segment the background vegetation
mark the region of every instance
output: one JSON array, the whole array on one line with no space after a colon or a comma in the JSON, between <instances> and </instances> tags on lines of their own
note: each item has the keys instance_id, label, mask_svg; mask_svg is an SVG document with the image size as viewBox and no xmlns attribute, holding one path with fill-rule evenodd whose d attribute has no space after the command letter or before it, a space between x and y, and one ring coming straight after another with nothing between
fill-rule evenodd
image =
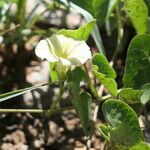
<instances>
[{"instance_id":1,"label":"background vegetation","mask_svg":"<svg viewBox=\"0 0 150 150\"><path fill-rule=\"evenodd\" d=\"M90 36L87 41L88 44L91 48L93 54L99 52L106 56L106 57L113 67L117 74L115 79L119 90L123 87L131 87L136 90L143 88L147 92L148 98L142 98L142 107L139 103L134 106L138 112L141 128L147 142L150 142L149 125L150 117L149 106L149 84L143 85L149 83L150 69L149 54L150 56L150 45L146 43L141 43L145 46L141 48L148 56L143 60L142 53L136 52L126 60L127 52L137 48L138 43L143 39L148 42L150 30L150 4L149 0L121 0L68 0L68 2L64 0L36 0L32 1L22 0L6 0L0 2L0 94L27 87L34 85L47 83L51 80L49 76L49 64L45 61L42 62L35 54L35 47L40 39L49 37L60 29L76 29L96 18L96 25ZM44 114L21 113L16 111L15 113L0 113L0 149L5 150L47 149L58 150L87 149L87 143L80 122L72 106L68 92L67 91L63 94L60 106L66 110L61 109L49 118L44 116ZM38 109L48 109L59 90L58 84L51 84L38 89L34 90L19 96L11 99L7 101L3 101L3 97L1 97L0 110L5 109L29 109L33 108ZM91 149L103 149L105 144L104 136L103 138L98 130L94 130L92 137ZM98 111L95 121L95 127L101 123L105 122L102 112L102 107L103 102L101 102L93 106ZM95 84L102 97L108 94L107 89L101 88L100 84ZM93 62L97 65L99 58L94 57ZM88 92L92 92L84 85L82 88ZM107 112L107 102L103 107L106 114ZM130 61L134 58L138 62L133 64ZM90 71L90 63L87 63L87 70ZM130 98L120 94L126 100ZM112 141L117 143L121 137L117 137L117 141ZM114 79L113 72L109 77ZM95 81L91 74L91 82ZM66 30L61 30L61 32L66 34ZM137 35L141 35L141 37L133 38ZM99 130L105 129L103 125ZM125 64L129 66L125 70ZM107 119L111 124L115 123ZM121 103L119 107L124 107ZM140 112L136 108L141 108ZM121 92L130 93L130 91ZM138 79L135 77L139 74ZM142 70L139 72L139 67ZM114 100L113 105L116 105ZM20 92L24 93L24 90ZM95 74L96 77L96 69Z\"/></svg>"}]
</instances>

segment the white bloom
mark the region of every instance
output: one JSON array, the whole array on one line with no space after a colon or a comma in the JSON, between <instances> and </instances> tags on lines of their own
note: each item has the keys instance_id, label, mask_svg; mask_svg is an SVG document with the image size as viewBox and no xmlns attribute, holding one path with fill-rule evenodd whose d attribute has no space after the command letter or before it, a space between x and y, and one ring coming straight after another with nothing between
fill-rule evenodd
<instances>
[{"instance_id":1,"label":"white bloom","mask_svg":"<svg viewBox=\"0 0 150 150\"><path fill-rule=\"evenodd\" d=\"M68 38L62 35L52 35L51 37L44 40L41 40L38 44L35 50L36 55L41 58L44 59L44 58L48 60L50 62L58 62L62 64L64 66L79 65L85 63L90 57L91 59L91 52L89 46L84 42L86 41L81 41L75 40L71 38Z\"/></svg>"}]
</instances>

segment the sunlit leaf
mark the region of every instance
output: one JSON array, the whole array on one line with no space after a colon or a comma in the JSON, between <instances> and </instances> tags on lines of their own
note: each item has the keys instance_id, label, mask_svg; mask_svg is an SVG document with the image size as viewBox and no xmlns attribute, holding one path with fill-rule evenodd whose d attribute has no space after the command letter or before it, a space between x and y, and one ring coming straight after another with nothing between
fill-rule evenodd
<instances>
[{"instance_id":1,"label":"sunlit leaf","mask_svg":"<svg viewBox=\"0 0 150 150\"><path fill-rule=\"evenodd\" d=\"M106 101L105 101L102 107L102 108L104 115L104 116L111 126L110 135L110 140L116 144L128 147L130 147L138 143L143 140L143 138L141 130L139 124L137 115L131 107L125 103L120 101L121 100L114 99L110 99Z\"/></svg>"},{"instance_id":2,"label":"sunlit leaf","mask_svg":"<svg viewBox=\"0 0 150 150\"><path fill-rule=\"evenodd\" d=\"M141 142L136 145L130 148L129 150L150 150L150 145L149 144L144 142Z\"/></svg>"},{"instance_id":3,"label":"sunlit leaf","mask_svg":"<svg viewBox=\"0 0 150 150\"><path fill-rule=\"evenodd\" d=\"M146 83L148 84L144 84L142 87L142 89L144 92L141 97L141 101L144 105L145 104L149 101L150 101L150 83Z\"/></svg>"},{"instance_id":4,"label":"sunlit leaf","mask_svg":"<svg viewBox=\"0 0 150 150\"><path fill-rule=\"evenodd\" d=\"M102 124L101 124L98 129L99 129L99 131L103 137L104 137L106 141L110 141L110 136L109 131L110 133L110 128Z\"/></svg>"},{"instance_id":5,"label":"sunlit leaf","mask_svg":"<svg viewBox=\"0 0 150 150\"><path fill-rule=\"evenodd\" d=\"M140 103L141 102L140 97L143 93L143 91L141 90L135 90L131 88L123 88L119 93L119 99L129 104Z\"/></svg>"},{"instance_id":6,"label":"sunlit leaf","mask_svg":"<svg viewBox=\"0 0 150 150\"><path fill-rule=\"evenodd\" d=\"M98 66L98 71L105 75L105 76L109 78L113 78L113 80L116 76L116 73L112 67L110 65L106 58L106 57L101 54L95 54L93 57L92 61L93 65L94 65Z\"/></svg>"},{"instance_id":7,"label":"sunlit leaf","mask_svg":"<svg viewBox=\"0 0 150 150\"><path fill-rule=\"evenodd\" d=\"M147 4L149 15L150 17L150 1L149 0L145 0L143 1Z\"/></svg>"},{"instance_id":8,"label":"sunlit leaf","mask_svg":"<svg viewBox=\"0 0 150 150\"><path fill-rule=\"evenodd\" d=\"M130 88L136 89L140 89L144 84L149 83L150 83L150 47L150 35L148 34L141 34L143 35L139 35L135 37L134 37L129 46L127 56L125 69L125 73L123 79L124 86Z\"/></svg>"},{"instance_id":9,"label":"sunlit leaf","mask_svg":"<svg viewBox=\"0 0 150 150\"><path fill-rule=\"evenodd\" d=\"M96 23L96 20L93 20L89 22L85 25L76 30L70 30L64 29L60 30L57 34L62 34L66 36L66 37L70 37L78 40L82 40L86 41L91 33Z\"/></svg>"},{"instance_id":10,"label":"sunlit leaf","mask_svg":"<svg viewBox=\"0 0 150 150\"><path fill-rule=\"evenodd\" d=\"M72 81L77 84L78 84L82 81L84 80L85 82L87 79L87 77L85 71L80 67L76 67L75 69L71 71L72 70L68 70L67 73L67 78L68 82L72 82Z\"/></svg>"},{"instance_id":11,"label":"sunlit leaf","mask_svg":"<svg viewBox=\"0 0 150 150\"><path fill-rule=\"evenodd\" d=\"M48 64L50 65L50 72L51 82L54 82L59 80L58 77L57 70L56 72L56 67L57 63L56 62Z\"/></svg>"},{"instance_id":12,"label":"sunlit leaf","mask_svg":"<svg viewBox=\"0 0 150 150\"><path fill-rule=\"evenodd\" d=\"M137 0L125 0L125 5L124 7L125 11L130 19L132 23L138 34L146 33L147 29L147 24L148 14L148 10L146 5L143 0L138 0L138 3Z\"/></svg>"},{"instance_id":13,"label":"sunlit leaf","mask_svg":"<svg viewBox=\"0 0 150 150\"><path fill-rule=\"evenodd\" d=\"M117 85L114 79L116 76L116 74L112 67L109 64L109 63L105 57L106 56L104 56L101 54L98 54L94 55L94 56L92 60L93 65L93 69L92 69L95 76L105 87L112 95L117 96Z\"/></svg>"},{"instance_id":14,"label":"sunlit leaf","mask_svg":"<svg viewBox=\"0 0 150 150\"><path fill-rule=\"evenodd\" d=\"M21 24L22 22L22 25L25 21L25 17L26 3L28 1L24 0L20 0L22 1L18 0L17 3L17 14L16 12L17 16L18 22L19 20Z\"/></svg>"}]
</instances>

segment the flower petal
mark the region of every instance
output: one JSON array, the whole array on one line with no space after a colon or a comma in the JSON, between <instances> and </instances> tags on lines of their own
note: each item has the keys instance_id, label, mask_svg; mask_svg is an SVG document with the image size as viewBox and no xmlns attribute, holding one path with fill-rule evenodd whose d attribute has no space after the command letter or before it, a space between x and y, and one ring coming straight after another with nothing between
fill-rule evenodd
<instances>
[{"instance_id":1,"label":"flower petal","mask_svg":"<svg viewBox=\"0 0 150 150\"><path fill-rule=\"evenodd\" d=\"M42 59L46 58L49 62L53 62L58 61L63 65L66 66L75 65L79 65L85 63L88 59L92 57L91 54L91 52L89 46L84 42L86 41L81 41L75 40L71 38L66 37L63 35L52 35L51 37L45 40L41 40L37 46L35 50L36 55L42 58Z\"/></svg>"},{"instance_id":2,"label":"flower petal","mask_svg":"<svg viewBox=\"0 0 150 150\"><path fill-rule=\"evenodd\" d=\"M49 38L51 42L52 43L55 50L55 53L57 57L67 58L68 56L71 52L74 47L79 44L80 41L75 40L71 38L66 37L63 35L53 35Z\"/></svg>"},{"instance_id":3,"label":"flower petal","mask_svg":"<svg viewBox=\"0 0 150 150\"><path fill-rule=\"evenodd\" d=\"M67 59L61 58L60 56L59 61L63 66L70 66L71 64L71 62Z\"/></svg>"},{"instance_id":4,"label":"flower petal","mask_svg":"<svg viewBox=\"0 0 150 150\"><path fill-rule=\"evenodd\" d=\"M72 63L73 64L80 64L78 63L82 64L86 62L86 61L92 57L91 54L91 52L89 46L83 41L78 41L78 44L72 48L72 50L68 58Z\"/></svg>"},{"instance_id":5,"label":"flower petal","mask_svg":"<svg viewBox=\"0 0 150 150\"><path fill-rule=\"evenodd\" d=\"M56 57L52 54L52 52L54 49L54 48L51 43L49 39L45 39L47 40L42 40L40 41L35 49L35 51L36 55L42 59L46 59L50 62L54 62L58 61Z\"/></svg>"}]
</instances>

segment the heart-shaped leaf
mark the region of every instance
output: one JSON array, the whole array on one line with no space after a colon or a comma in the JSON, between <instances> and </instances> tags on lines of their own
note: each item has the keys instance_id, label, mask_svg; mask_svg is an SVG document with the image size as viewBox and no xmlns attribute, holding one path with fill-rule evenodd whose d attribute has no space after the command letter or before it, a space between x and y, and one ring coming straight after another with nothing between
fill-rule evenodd
<instances>
[{"instance_id":1,"label":"heart-shaped leaf","mask_svg":"<svg viewBox=\"0 0 150 150\"><path fill-rule=\"evenodd\" d=\"M125 69L125 73L123 79L124 86L130 88L136 89L140 89L144 84L149 83L150 83L150 35L148 34L141 34L143 35L139 35L135 37L134 37L129 46L127 56Z\"/></svg>"},{"instance_id":2,"label":"heart-shaped leaf","mask_svg":"<svg viewBox=\"0 0 150 150\"><path fill-rule=\"evenodd\" d=\"M141 142L136 145L130 148L129 150L150 150L150 145L144 142Z\"/></svg>"},{"instance_id":3,"label":"heart-shaped leaf","mask_svg":"<svg viewBox=\"0 0 150 150\"><path fill-rule=\"evenodd\" d=\"M148 14L148 10L146 5L144 1L145 0L138 0L138 3L137 0L125 0L125 5L124 7L125 11L130 19L132 23L138 34L146 33L147 29L147 24Z\"/></svg>"},{"instance_id":4,"label":"heart-shaped leaf","mask_svg":"<svg viewBox=\"0 0 150 150\"><path fill-rule=\"evenodd\" d=\"M131 107L125 103L120 101L121 100L114 99L110 99L106 101L105 101L102 107L103 112L106 119L110 124L111 125L110 136L110 141L122 146L129 147L134 145L138 143L143 140L143 138L141 130L139 124L137 115Z\"/></svg>"}]
</instances>

